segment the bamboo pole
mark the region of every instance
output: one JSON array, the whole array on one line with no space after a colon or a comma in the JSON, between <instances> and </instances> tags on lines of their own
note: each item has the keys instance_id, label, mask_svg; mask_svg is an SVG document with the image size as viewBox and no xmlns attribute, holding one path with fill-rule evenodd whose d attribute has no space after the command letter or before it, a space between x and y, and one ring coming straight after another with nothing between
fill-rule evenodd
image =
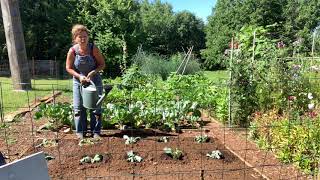
<instances>
[{"instance_id":1,"label":"bamboo pole","mask_svg":"<svg viewBox=\"0 0 320 180\"><path fill-rule=\"evenodd\" d=\"M315 40L315 36L317 31L315 30L313 33L312 47L312 51L311 54L312 52L311 56L312 56L311 62L311 66L313 66L314 56Z\"/></svg>"},{"instance_id":2,"label":"bamboo pole","mask_svg":"<svg viewBox=\"0 0 320 180\"><path fill-rule=\"evenodd\" d=\"M229 89L228 94L229 98L228 107L228 123L229 129L232 125L232 117L231 113L232 109L231 104L232 98L231 100L232 95L231 97L232 80L232 64L233 60L234 44L234 35L231 40L231 52L229 62Z\"/></svg>"}]
</instances>

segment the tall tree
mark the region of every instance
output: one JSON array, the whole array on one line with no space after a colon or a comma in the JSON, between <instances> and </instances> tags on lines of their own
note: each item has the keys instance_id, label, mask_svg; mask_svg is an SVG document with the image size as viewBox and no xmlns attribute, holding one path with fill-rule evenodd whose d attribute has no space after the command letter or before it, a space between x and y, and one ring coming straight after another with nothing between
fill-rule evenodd
<instances>
[{"instance_id":1,"label":"tall tree","mask_svg":"<svg viewBox=\"0 0 320 180\"><path fill-rule=\"evenodd\" d=\"M178 52L182 50L181 48L193 47L193 52L194 52L198 55L200 55L200 50L205 48L205 41L204 24L202 20L196 17L193 13L187 11L183 11L175 14L175 29L176 35L175 40L171 42L174 47L171 48L176 52Z\"/></svg>"},{"instance_id":2,"label":"tall tree","mask_svg":"<svg viewBox=\"0 0 320 180\"><path fill-rule=\"evenodd\" d=\"M81 0L77 1L76 10L73 15L73 23L82 23L88 26L91 31L91 37L95 43L100 48L106 59L108 66L108 73L114 73L119 65L123 68L127 65L129 56L135 53L139 43L139 40L141 36L139 10L139 6L138 1L132 0Z\"/></svg>"},{"instance_id":3,"label":"tall tree","mask_svg":"<svg viewBox=\"0 0 320 180\"><path fill-rule=\"evenodd\" d=\"M316 0L311 0L307 1L308 3L304 1L288 1L284 8L284 16L287 17L285 23L285 32L284 34L286 38L286 42L296 50L306 55L310 55L312 44L312 33L317 26L319 26L320 20L320 1Z\"/></svg>"},{"instance_id":4,"label":"tall tree","mask_svg":"<svg viewBox=\"0 0 320 180\"><path fill-rule=\"evenodd\" d=\"M174 50L170 48L170 43L176 40L174 35L176 35L175 31L174 20L174 15L172 7L169 3L163 3L159 0L150 3L148 0L144 0L141 4L141 16L142 24L144 35L143 49L148 51L155 52L160 54L165 55L171 54Z\"/></svg>"},{"instance_id":5,"label":"tall tree","mask_svg":"<svg viewBox=\"0 0 320 180\"><path fill-rule=\"evenodd\" d=\"M5 32L10 65L11 75L13 83L14 90L26 90L31 89L31 84L30 73L26 54L24 38L21 22L20 16L19 5L19 0L1 0L1 5L3 21Z\"/></svg>"},{"instance_id":6,"label":"tall tree","mask_svg":"<svg viewBox=\"0 0 320 180\"><path fill-rule=\"evenodd\" d=\"M206 49L202 53L205 59L204 65L209 69L214 69L224 67L226 66L225 59L223 55L224 51L228 48L228 45L232 36L236 31L236 29L240 29L240 24L239 20L246 20L245 16L240 19L236 19L239 15L238 12L239 6L238 0L218 0L216 5L212 11L212 15L208 19L208 23L205 30L206 32Z\"/></svg>"},{"instance_id":7,"label":"tall tree","mask_svg":"<svg viewBox=\"0 0 320 180\"><path fill-rule=\"evenodd\" d=\"M259 26L266 27L273 24L272 28L268 28L271 32L272 38L280 40L285 42L289 55L293 52L298 52L308 56L311 55L312 39L312 34L315 28L319 26L320 18L320 1L316 0L304 0L300 1L294 0L262 0L258 1L254 0L218 0L206 28L206 49L201 53L206 59L205 63L208 68L213 68L215 65L220 66L225 66L223 53L226 48L228 48L228 42L230 41L232 34L236 34L241 27L249 24L255 26Z\"/></svg>"},{"instance_id":8,"label":"tall tree","mask_svg":"<svg viewBox=\"0 0 320 180\"><path fill-rule=\"evenodd\" d=\"M59 60L64 62L66 53L68 48L71 45L70 34L71 25L68 19L76 2L61 0L19 0L22 18L22 22L25 34L27 54L29 58L33 57L36 59L54 59L55 57Z\"/></svg>"}]
</instances>

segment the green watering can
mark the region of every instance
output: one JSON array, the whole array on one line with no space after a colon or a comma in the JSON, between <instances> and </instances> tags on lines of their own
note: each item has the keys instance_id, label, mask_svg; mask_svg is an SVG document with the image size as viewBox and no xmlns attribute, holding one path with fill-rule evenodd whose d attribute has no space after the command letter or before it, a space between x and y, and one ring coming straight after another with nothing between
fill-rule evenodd
<instances>
[{"instance_id":1,"label":"green watering can","mask_svg":"<svg viewBox=\"0 0 320 180\"><path fill-rule=\"evenodd\" d=\"M89 81L91 82L88 84L83 84L80 89L80 90L82 97L83 102L83 106L88 109L97 109L102 103L108 93L112 90L112 86L110 85L106 85L104 88L105 94L101 95L99 95L96 87L93 81Z\"/></svg>"}]
</instances>

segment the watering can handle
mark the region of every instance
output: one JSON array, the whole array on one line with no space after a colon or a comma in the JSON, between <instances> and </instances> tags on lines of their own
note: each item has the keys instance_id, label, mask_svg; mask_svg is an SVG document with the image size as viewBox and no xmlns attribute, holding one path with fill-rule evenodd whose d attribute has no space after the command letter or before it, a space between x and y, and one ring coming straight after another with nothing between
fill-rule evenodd
<instances>
[{"instance_id":1,"label":"watering can handle","mask_svg":"<svg viewBox=\"0 0 320 180\"><path fill-rule=\"evenodd\" d=\"M95 89L96 87L96 86L92 80L90 80L90 85L91 83L94 87Z\"/></svg>"},{"instance_id":2,"label":"watering can handle","mask_svg":"<svg viewBox=\"0 0 320 180\"><path fill-rule=\"evenodd\" d=\"M90 81L90 85L91 83L94 87L95 89L96 87L93 81L91 79ZM82 89L84 85L82 84L80 87L80 94L82 94Z\"/></svg>"}]
</instances>

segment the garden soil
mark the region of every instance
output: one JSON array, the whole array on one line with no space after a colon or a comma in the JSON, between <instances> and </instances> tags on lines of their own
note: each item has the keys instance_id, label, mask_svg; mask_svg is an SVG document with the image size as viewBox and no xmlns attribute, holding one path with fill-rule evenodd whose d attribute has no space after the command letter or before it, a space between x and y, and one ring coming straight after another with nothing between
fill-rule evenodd
<instances>
[{"instance_id":1,"label":"garden soil","mask_svg":"<svg viewBox=\"0 0 320 180\"><path fill-rule=\"evenodd\" d=\"M247 139L243 132L239 133L222 127L222 125L206 117L203 118L211 121L201 130L183 130L182 133L168 133L150 129L146 130L125 130L127 131L114 130L104 131L101 140L92 145L78 146L79 141L74 134L63 133L63 128L60 132L44 131L37 131L38 128L45 123L45 120L39 121L34 121L32 112L9 124L9 128L5 129L0 129L0 150L8 158L6 162L10 162L36 152L41 151L56 158L47 162L51 179L72 179L76 180L93 179L168 179L176 180L185 179L191 180L196 179L227 179L304 179L308 177L301 175L293 166L280 164L272 153L259 150L254 144ZM174 160L170 157L164 154L163 147L178 148L183 152L183 158L180 160ZM80 159L85 156L93 156L98 153L104 156L102 162L94 163L80 163ZM131 150L143 158L142 162L131 163L127 161L127 152ZM57 139L58 145L54 147L48 147L38 146L44 138L49 139ZM219 150L224 154L224 159L211 159L205 155L214 150ZM142 138L135 144L126 145L122 135L133 136ZM210 138L210 141L206 143L197 143L194 139L195 136L207 134ZM158 139L164 136L170 137L168 143L158 142Z\"/></svg>"}]
</instances>

